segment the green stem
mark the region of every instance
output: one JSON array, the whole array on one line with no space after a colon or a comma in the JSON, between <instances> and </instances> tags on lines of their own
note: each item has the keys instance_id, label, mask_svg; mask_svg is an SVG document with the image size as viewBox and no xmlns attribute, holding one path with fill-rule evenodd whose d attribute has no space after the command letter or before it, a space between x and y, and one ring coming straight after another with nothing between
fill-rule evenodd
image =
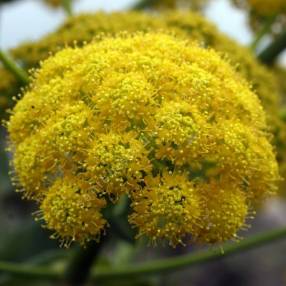
<instances>
[{"instance_id":1,"label":"green stem","mask_svg":"<svg viewBox=\"0 0 286 286\"><path fill-rule=\"evenodd\" d=\"M196 253L181 256L173 258L165 259L143 263L142 264L110 270L102 271L95 272L93 278L102 280L105 279L115 279L128 277L135 276L155 274L173 271L184 268L205 263L210 261L228 256L233 254L251 249L260 246L278 239L286 237L286 228L282 229L276 230L265 233L258 235L253 236L238 243L229 243L225 244L221 247L216 248L211 250L208 249L200 251Z\"/></svg>"},{"instance_id":2,"label":"green stem","mask_svg":"<svg viewBox=\"0 0 286 286\"><path fill-rule=\"evenodd\" d=\"M21 278L26 278L37 279L37 278L53 280L59 280L61 279L63 275L62 271L48 268L49 267L38 267L31 265L19 264L7 262L1 262L0 260L0 271L1 271L8 274L13 274L13 276Z\"/></svg>"},{"instance_id":3,"label":"green stem","mask_svg":"<svg viewBox=\"0 0 286 286\"><path fill-rule=\"evenodd\" d=\"M1 50L0 51L0 60L6 69L10 71L17 79L20 82L24 85L27 85L29 82L29 78L26 72L19 66L14 62L14 60Z\"/></svg>"},{"instance_id":4,"label":"green stem","mask_svg":"<svg viewBox=\"0 0 286 286\"><path fill-rule=\"evenodd\" d=\"M91 268L99 253L102 248L103 244L107 242L106 236L104 240L103 237L99 243L92 241L84 248L79 248L72 259L66 270L65 277L68 286L86 285L85 284L89 277Z\"/></svg>"},{"instance_id":5,"label":"green stem","mask_svg":"<svg viewBox=\"0 0 286 286\"><path fill-rule=\"evenodd\" d=\"M73 13L72 8L72 0L62 0L62 5L65 11L68 16L72 16Z\"/></svg>"},{"instance_id":6,"label":"green stem","mask_svg":"<svg viewBox=\"0 0 286 286\"><path fill-rule=\"evenodd\" d=\"M129 201L128 196L124 195L118 200L120 201L116 204L117 205L112 207L110 214L108 216L108 220L110 224L111 231L121 239L130 243L134 243L134 234L126 218L128 215L128 211L130 202Z\"/></svg>"},{"instance_id":7,"label":"green stem","mask_svg":"<svg viewBox=\"0 0 286 286\"><path fill-rule=\"evenodd\" d=\"M272 65L275 61L277 58L286 47L286 30L281 33L281 34L277 36L277 38L259 54L258 57L262 62L268 65Z\"/></svg>"},{"instance_id":8,"label":"green stem","mask_svg":"<svg viewBox=\"0 0 286 286\"><path fill-rule=\"evenodd\" d=\"M250 47L251 47L251 49L255 51L257 47L262 39L270 30L277 16L276 13L275 15L268 17L268 18L265 22L264 26L262 28L257 34L255 38Z\"/></svg>"},{"instance_id":9,"label":"green stem","mask_svg":"<svg viewBox=\"0 0 286 286\"><path fill-rule=\"evenodd\" d=\"M94 272L92 272L91 278L94 280L105 280L123 278L129 278L132 276L137 276L155 274L174 271L180 269L201 264L226 257L230 255L238 253L261 246L266 244L286 237L286 228L281 228L283 229L274 230L264 233L255 235L236 243L228 243L216 248L208 249L185 255L177 257L146 262L136 265L128 265L112 269L98 269ZM16 275L20 277L48 279L64 279L64 272L59 270L49 268L30 266L5 262L0 262L0 271Z\"/></svg>"},{"instance_id":10,"label":"green stem","mask_svg":"<svg viewBox=\"0 0 286 286\"><path fill-rule=\"evenodd\" d=\"M71 253L65 251L61 249L59 250L53 250L45 252L42 253L29 259L27 263L28 263L32 266L33 265L41 265L54 262L55 260L62 259L68 259ZM16 275L6 274L1 274L0 277L0 285L5 285L12 282L15 278L16 280L18 278L14 276Z\"/></svg>"}]
</instances>

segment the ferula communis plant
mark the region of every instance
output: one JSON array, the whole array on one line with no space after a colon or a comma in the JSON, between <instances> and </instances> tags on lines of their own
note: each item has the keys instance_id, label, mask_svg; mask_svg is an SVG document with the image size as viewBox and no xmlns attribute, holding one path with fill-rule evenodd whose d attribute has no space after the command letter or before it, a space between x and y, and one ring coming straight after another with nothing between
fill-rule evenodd
<instances>
[{"instance_id":1,"label":"ferula communis plant","mask_svg":"<svg viewBox=\"0 0 286 286\"><path fill-rule=\"evenodd\" d=\"M167 241L172 245L188 242L214 243L236 238L237 231L244 227L246 218L252 214L257 204L276 191L276 182L279 178L277 164L267 131L264 112L259 100L246 83L215 51L203 48L194 43L163 33L137 33L102 38L82 47L66 48L41 63L40 69L35 72L31 85L16 105L8 123L14 167L18 183L22 186L24 196L39 202L40 216L47 228L53 230L56 236L67 242L76 240L83 244L92 239L98 239L108 223L101 212L107 204L116 204L120 196L129 195L133 211L129 217L130 224L138 229L138 236L148 236L152 242Z\"/></svg>"}]
</instances>

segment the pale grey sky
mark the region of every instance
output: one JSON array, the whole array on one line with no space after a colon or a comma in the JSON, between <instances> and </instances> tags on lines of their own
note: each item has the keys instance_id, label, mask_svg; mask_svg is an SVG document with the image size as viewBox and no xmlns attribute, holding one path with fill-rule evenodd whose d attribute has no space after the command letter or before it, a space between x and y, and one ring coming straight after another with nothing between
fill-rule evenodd
<instances>
[{"instance_id":1,"label":"pale grey sky","mask_svg":"<svg viewBox=\"0 0 286 286\"><path fill-rule=\"evenodd\" d=\"M0 45L4 48L12 47L25 40L33 40L38 38L47 32L51 31L61 23L65 16L62 10L54 10L48 9L43 5L41 0L27 0L23 1L15 2L11 4L4 5L1 12L0 39ZM242 11L235 9L231 7L228 0L217 0L212 2L206 13L209 18L218 24L221 30L245 44L249 43L251 36L246 24L246 18ZM121 10L132 4L136 0L79 0L75 5L75 12L103 10L108 11Z\"/></svg>"}]
</instances>

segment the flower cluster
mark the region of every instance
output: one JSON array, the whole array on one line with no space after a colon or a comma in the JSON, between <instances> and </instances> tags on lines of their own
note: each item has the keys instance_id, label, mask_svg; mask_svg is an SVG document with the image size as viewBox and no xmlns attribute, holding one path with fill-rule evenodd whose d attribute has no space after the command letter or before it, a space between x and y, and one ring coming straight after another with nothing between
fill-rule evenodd
<instances>
[{"instance_id":1,"label":"flower cluster","mask_svg":"<svg viewBox=\"0 0 286 286\"><path fill-rule=\"evenodd\" d=\"M278 114L277 110L279 106L279 97L277 84L272 74L257 61L250 51L225 36L218 31L215 26L210 23L201 16L191 12L186 13L176 12L163 13L158 15L151 15L133 12L123 12L108 14L103 13L89 14L85 14L69 18L57 31L47 36L35 43L30 43L22 45L11 51L12 55L22 63L26 67L33 67L38 65L40 61L45 59L52 53L59 51L67 45L72 47L75 42L80 46L86 42L90 42L95 37L101 33L114 34L123 31L133 32L140 31L165 31L170 30L175 34L183 38L192 39L199 41L201 45L213 48L221 53L230 59L237 69L252 85L254 90L258 95L268 115L273 118ZM277 120L272 119L271 124Z\"/></svg>"},{"instance_id":2,"label":"flower cluster","mask_svg":"<svg viewBox=\"0 0 286 286\"><path fill-rule=\"evenodd\" d=\"M108 223L102 212L107 204L115 204L122 195L130 196L132 211L128 222L138 230L138 236L148 236L152 242L167 241L172 245L191 241L213 243L235 238L237 231L245 226L245 222L257 204L276 191L276 182L279 177L275 155L269 142L264 112L258 98L249 88L245 80L232 69L230 65L214 51L164 33L140 33L132 35L123 34L112 37L104 37L82 47L66 48L42 63L40 69L35 72L33 82L16 105L7 126L10 136L14 167L18 183L22 186L24 196L39 203L40 213L39 217L45 221L45 226L55 232L55 236L69 242L75 240L83 244L92 239L97 239Z\"/></svg>"},{"instance_id":3,"label":"flower cluster","mask_svg":"<svg viewBox=\"0 0 286 286\"><path fill-rule=\"evenodd\" d=\"M165 20L168 26L178 29L187 33L188 37L197 39L203 46L211 47L220 52L222 56L232 63L232 64L236 69L252 86L253 91L258 95L265 110L269 127L272 128L274 134L280 126L280 121L278 117L279 110L279 106L281 99L277 82L273 74L257 61L252 53L245 47L239 45L218 31L215 27L200 16L192 13L165 13Z\"/></svg>"}]
</instances>

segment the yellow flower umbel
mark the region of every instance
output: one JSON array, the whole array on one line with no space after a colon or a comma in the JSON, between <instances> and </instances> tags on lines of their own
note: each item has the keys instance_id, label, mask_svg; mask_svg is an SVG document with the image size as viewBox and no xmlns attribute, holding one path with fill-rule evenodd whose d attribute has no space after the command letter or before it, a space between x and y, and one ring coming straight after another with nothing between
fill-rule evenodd
<instances>
[{"instance_id":1,"label":"yellow flower umbel","mask_svg":"<svg viewBox=\"0 0 286 286\"><path fill-rule=\"evenodd\" d=\"M276 80L272 73L256 60L253 54L245 47L241 46L218 31L215 26L208 22L200 16L193 13L183 13L173 12L164 14L164 18L170 28L175 28L185 32L191 38L196 38L199 42L208 47L211 47L220 52L222 56L227 58L241 75L250 82L255 93L258 95L265 110L269 125L273 132L276 128L279 120L277 116L280 102L279 88Z\"/></svg>"},{"instance_id":2,"label":"yellow flower umbel","mask_svg":"<svg viewBox=\"0 0 286 286\"><path fill-rule=\"evenodd\" d=\"M103 13L87 14L71 17L55 32L47 36L35 43L30 43L22 45L11 51L12 55L22 63L27 68L37 66L41 60L46 59L50 54L58 51L68 45L73 47L75 40L80 47L86 42L90 42L98 35L102 33L115 34L122 31L134 32L139 31L145 32L150 30L163 31L171 30L175 34L183 38L194 39L201 43L202 46L211 47L218 51L225 57L229 58L239 73L248 80L261 100L262 104L266 111L270 125L275 130L278 121L277 117L279 105L279 94L277 84L272 74L262 65L257 61L252 53L246 48L241 46L218 31L217 28L201 16L191 12L186 13L178 12L171 12L152 15L134 12L119 12L109 14Z\"/></svg>"},{"instance_id":3,"label":"yellow flower umbel","mask_svg":"<svg viewBox=\"0 0 286 286\"><path fill-rule=\"evenodd\" d=\"M212 243L234 238L255 206L276 190L275 183L279 177L274 153L268 139L264 112L256 95L249 89L248 85L215 51L201 48L196 44L161 33L147 33L103 38L81 48L67 48L42 63L29 88L18 102L8 123L15 172L26 197L35 199L40 205L40 217L45 220L46 227L55 231L55 236L67 241L76 240L83 244L90 239L97 239L107 223L101 213L107 202L116 203L123 194L130 196L133 212L129 218L130 223L138 229L138 236L145 235L153 242L166 240L172 245L192 241Z\"/></svg>"},{"instance_id":4,"label":"yellow flower umbel","mask_svg":"<svg viewBox=\"0 0 286 286\"><path fill-rule=\"evenodd\" d=\"M156 178L150 178L146 177L144 181L146 185L143 189L134 193L132 206L135 212L130 215L130 223L139 227L139 236L143 235L147 235L154 244L158 240L167 239L171 245L175 245L179 243L183 243L183 239L188 235L197 233L201 223L200 219L202 210L200 203L201 198L187 174L181 175L164 173ZM241 224L244 224L245 215Z\"/></svg>"},{"instance_id":5,"label":"yellow flower umbel","mask_svg":"<svg viewBox=\"0 0 286 286\"><path fill-rule=\"evenodd\" d=\"M99 240L101 232L106 224L106 220L102 217L101 210L106 204L104 199L100 199L94 189L90 189L75 178L64 177L66 178L57 179L42 202L40 208L42 212L42 217L46 222L48 228L55 230L55 238L60 237L66 245L67 247L69 242L76 241L86 242L92 239Z\"/></svg>"}]
</instances>

